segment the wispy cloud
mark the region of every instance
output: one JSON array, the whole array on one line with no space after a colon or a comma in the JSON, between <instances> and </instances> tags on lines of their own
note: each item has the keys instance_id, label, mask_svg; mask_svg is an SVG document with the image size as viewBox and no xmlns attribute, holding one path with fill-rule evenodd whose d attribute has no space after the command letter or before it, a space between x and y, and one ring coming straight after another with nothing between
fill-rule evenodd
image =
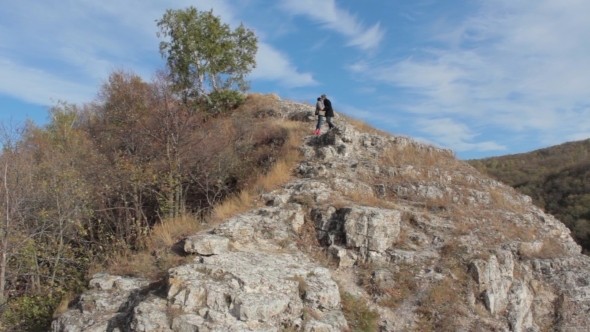
<instances>
[{"instance_id":1,"label":"wispy cloud","mask_svg":"<svg viewBox=\"0 0 590 332\"><path fill-rule=\"evenodd\" d=\"M93 98L98 85L114 70L121 67L132 70L148 79L156 69L163 67L164 63L159 55L156 20L161 18L167 8L171 8L171 1L163 0L142 1L132 0L113 2L94 0L78 2L51 0L43 1L23 0L4 4L0 18L0 36L2 40L0 47L0 93L28 101L45 105L49 102L48 97L64 99L70 101L87 101ZM316 84L311 74L299 72L286 55L278 51L271 44L259 41L258 67L250 78L276 81L285 86L293 87ZM233 3L223 0L176 0L172 8L177 9L194 6L200 10L214 9L214 14L221 17L224 22L236 27L240 22ZM11 85L10 80L19 83Z\"/></svg>"},{"instance_id":2,"label":"wispy cloud","mask_svg":"<svg viewBox=\"0 0 590 332\"><path fill-rule=\"evenodd\" d=\"M49 105L58 100L67 98L67 101L75 103L86 102L95 96L96 92L96 87L91 86L71 80L67 80L48 72L42 70L20 65L16 63L5 60L0 58L0 75L2 78L0 81L0 94L5 94L20 99L29 103L41 105Z\"/></svg>"},{"instance_id":3,"label":"wispy cloud","mask_svg":"<svg viewBox=\"0 0 590 332\"><path fill-rule=\"evenodd\" d=\"M439 24L432 28L433 43L423 45L410 56L390 62L358 62L348 68L360 77L392 85L406 94L396 106L404 112L431 117L436 116L446 120L428 121L420 123L435 131L434 124L454 128L441 134L437 140L457 149L490 149L503 148L492 143L471 143L475 138L470 127L502 128L516 133L526 130L537 131L541 136L580 137L579 132L587 133L590 126L590 118L586 112L590 103L588 91L590 84L590 39L587 34L590 29L590 2L577 0L560 1L544 0L527 0L519 1L499 0L492 3L483 3L481 11L456 25L443 27ZM448 122L451 116L466 119L464 127Z\"/></svg>"},{"instance_id":4,"label":"wispy cloud","mask_svg":"<svg viewBox=\"0 0 590 332\"><path fill-rule=\"evenodd\" d=\"M379 22L369 27L367 27L353 15L347 11L337 7L335 0L324 0L320 1L314 0L284 0L279 7L292 14L304 15L321 24L326 28L337 32L347 37L349 40L347 45L357 47L363 50L369 50L377 47L385 35L385 31L381 26Z\"/></svg>"},{"instance_id":5,"label":"wispy cloud","mask_svg":"<svg viewBox=\"0 0 590 332\"><path fill-rule=\"evenodd\" d=\"M312 86L317 84L310 73L299 73L296 67L291 64L288 57L265 43L260 43L256 59L258 67L254 69L251 75L252 79L277 81L281 84L287 87L293 87Z\"/></svg>"},{"instance_id":6,"label":"wispy cloud","mask_svg":"<svg viewBox=\"0 0 590 332\"><path fill-rule=\"evenodd\" d=\"M471 150L478 151L485 151L506 150L506 147L491 141L477 142L473 144L473 140L479 135L475 133L466 125L450 118L419 118L415 120L415 125L421 133L425 134L431 139L449 148L452 148L458 151L467 151Z\"/></svg>"}]
</instances>

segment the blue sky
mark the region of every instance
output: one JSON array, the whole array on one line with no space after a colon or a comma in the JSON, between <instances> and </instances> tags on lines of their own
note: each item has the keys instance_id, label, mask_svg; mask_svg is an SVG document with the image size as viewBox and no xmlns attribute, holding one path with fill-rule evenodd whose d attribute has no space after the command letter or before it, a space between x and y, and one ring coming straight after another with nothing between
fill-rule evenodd
<instances>
[{"instance_id":1,"label":"blue sky","mask_svg":"<svg viewBox=\"0 0 590 332\"><path fill-rule=\"evenodd\" d=\"M585 0L274 0L21 0L4 2L0 9L0 120L24 121L27 117L39 124L47 123L47 108L61 99L75 104L95 100L99 86L116 69L128 69L149 80L165 63L159 54L156 21L168 8L177 9L193 6L200 10L214 9L214 13L234 27L241 22L255 31L259 39L258 67L251 73L252 91L279 94L282 98L313 103L318 95L327 93L335 108L384 130L454 150L459 158L475 158L524 152L590 136L590 1Z\"/></svg>"}]
</instances>

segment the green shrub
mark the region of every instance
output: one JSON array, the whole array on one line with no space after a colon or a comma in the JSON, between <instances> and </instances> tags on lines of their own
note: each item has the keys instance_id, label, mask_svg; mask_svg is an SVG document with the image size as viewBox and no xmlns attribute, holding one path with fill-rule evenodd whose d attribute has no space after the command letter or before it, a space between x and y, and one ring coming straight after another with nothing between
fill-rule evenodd
<instances>
[{"instance_id":1,"label":"green shrub","mask_svg":"<svg viewBox=\"0 0 590 332\"><path fill-rule=\"evenodd\" d=\"M15 298L9 301L6 309L2 314L2 323L7 325L0 328L10 327L11 330L18 331L46 331L52 320L52 315L55 309L61 300L61 296L44 296L40 294L31 294L24 296Z\"/></svg>"},{"instance_id":2,"label":"green shrub","mask_svg":"<svg viewBox=\"0 0 590 332\"><path fill-rule=\"evenodd\" d=\"M233 90L217 90L210 93L206 102L206 109L207 113L214 115L225 113L232 111L236 109L244 103L245 99L244 95L241 92Z\"/></svg>"}]
</instances>

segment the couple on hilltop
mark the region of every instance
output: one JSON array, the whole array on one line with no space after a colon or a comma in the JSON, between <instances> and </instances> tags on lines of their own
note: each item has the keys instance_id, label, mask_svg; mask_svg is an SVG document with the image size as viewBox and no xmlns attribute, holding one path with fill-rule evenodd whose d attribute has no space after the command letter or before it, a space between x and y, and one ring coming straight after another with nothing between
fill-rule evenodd
<instances>
[{"instance_id":1,"label":"couple on hilltop","mask_svg":"<svg viewBox=\"0 0 590 332\"><path fill-rule=\"evenodd\" d=\"M326 94L322 94L321 97L317 97L316 110L315 114L318 116L318 120L316 128L314 132L315 135L319 135L321 132L322 121L324 116L326 117L326 121L329 125L329 129L335 128L335 126L331 120L334 116L334 112L330 100L326 98Z\"/></svg>"}]
</instances>

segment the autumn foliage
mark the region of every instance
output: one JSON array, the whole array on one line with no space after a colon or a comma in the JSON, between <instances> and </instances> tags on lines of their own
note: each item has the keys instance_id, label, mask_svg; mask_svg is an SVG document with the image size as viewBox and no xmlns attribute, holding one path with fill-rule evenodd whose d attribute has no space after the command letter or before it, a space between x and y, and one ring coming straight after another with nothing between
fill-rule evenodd
<instances>
[{"instance_id":1,"label":"autumn foliage","mask_svg":"<svg viewBox=\"0 0 590 332\"><path fill-rule=\"evenodd\" d=\"M50 123L41 128L31 124L13 128L5 126L1 129L3 148L0 158L0 231L0 312L2 316L0 330L9 328L25 330L45 329L54 309L62 299L81 290L87 282L88 269L103 269L120 258L152 247L156 241L150 237L155 229L159 231L180 227L171 221L190 220L195 223L210 222L219 203L256 189L264 176L277 177L276 172L289 172L278 161L293 151L291 145L297 126L281 124L262 110L277 109L276 99L269 96L247 95L242 106L213 115L193 104L187 104L174 91L168 75L160 73L149 83L129 71L115 71L103 84L96 100L83 105L72 105L61 102L52 107Z\"/></svg>"}]
</instances>

